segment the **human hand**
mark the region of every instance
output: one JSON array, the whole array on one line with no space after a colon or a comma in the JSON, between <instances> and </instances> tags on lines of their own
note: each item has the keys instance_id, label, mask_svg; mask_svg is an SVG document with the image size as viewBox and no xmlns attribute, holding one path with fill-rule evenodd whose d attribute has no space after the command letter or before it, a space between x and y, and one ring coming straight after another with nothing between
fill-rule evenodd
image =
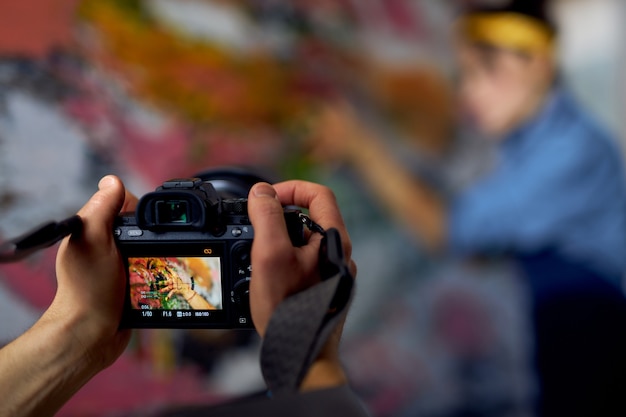
<instances>
[{"instance_id":1,"label":"human hand","mask_svg":"<svg viewBox=\"0 0 626 417\"><path fill-rule=\"evenodd\" d=\"M312 123L314 127L309 139L309 155L317 160L326 161L351 161L355 153L359 152L369 142L371 134L366 133L367 127L359 118L354 109L347 101L336 101L322 107Z\"/></svg>"},{"instance_id":2,"label":"human hand","mask_svg":"<svg viewBox=\"0 0 626 417\"><path fill-rule=\"evenodd\" d=\"M294 248L288 235L283 212L283 205L294 205L309 209L310 218L325 228L335 228L340 232L345 258L354 277L356 273L356 265L351 259L351 243L333 192L327 187L303 181L288 181L271 186L265 183L257 184L251 189L248 200L248 210L250 219L255 231L251 254L252 264L252 275L250 285L250 303L252 318L258 333L263 337L273 311L287 297L312 286L321 281L318 265L319 259L319 250L322 237L316 234L312 234L306 245ZM332 336L302 383L302 389L319 388L345 383L346 379L339 361L338 347L341 325Z\"/></svg>"},{"instance_id":3,"label":"human hand","mask_svg":"<svg viewBox=\"0 0 626 417\"><path fill-rule=\"evenodd\" d=\"M124 187L118 178L110 176L100 180L99 189L78 213L83 223L83 229L63 241L58 251L56 267L58 287L53 302L43 315L28 331L0 350L0 386L8 388L0 390L0 415L51 416L79 389L97 373L112 363L123 351L129 341L130 330L119 331L119 324L122 312L125 287L125 275L122 262L113 237L112 228L114 219L121 209L131 210L136 203L136 198L125 192Z\"/></svg>"},{"instance_id":4,"label":"human hand","mask_svg":"<svg viewBox=\"0 0 626 417\"><path fill-rule=\"evenodd\" d=\"M53 302L44 315L66 323L74 340L94 362L94 366L99 367L96 372L111 364L123 351L129 340L130 332L118 330L123 307L125 288L125 273L122 260L114 240L112 231L114 218L122 211L133 211L137 202L136 197L125 191L124 185L117 177L107 176L100 180L99 189L78 213L83 222L82 232L64 240L58 251L56 265L58 288Z\"/></svg>"},{"instance_id":5,"label":"human hand","mask_svg":"<svg viewBox=\"0 0 626 417\"><path fill-rule=\"evenodd\" d=\"M173 295L178 294L182 296L185 299L192 309L200 309L209 310L216 308L206 300L203 296L199 294L193 289L192 289L190 284L186 283L176 274L172 274L170 273L167 278L164 287L159 291L163 293L167 292L166 299L170 299Z\"/></svg>"},{"instance_id":6,"label":"human hand","mask_svg":"<svg viewBox=\"0 0 626 417\"><path fill-rule=\"evenodd\" d=\"M163 286L159 291L162 293L167 293L166 298L169 300L173 295L178 294L182 295L186 300L196 293L191 288L190 284L184 283L182 279L177 275L170 272L165 281L164 282Z\"/></svg>"}]
</instances>

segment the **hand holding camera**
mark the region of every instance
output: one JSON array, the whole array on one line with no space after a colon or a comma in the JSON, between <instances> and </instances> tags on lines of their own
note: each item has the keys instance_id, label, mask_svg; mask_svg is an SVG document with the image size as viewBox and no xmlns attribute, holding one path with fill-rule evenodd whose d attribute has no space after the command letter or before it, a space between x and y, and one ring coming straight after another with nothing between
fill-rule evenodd
<instances>
[{"instance_id":1,"label":"hand holding camera","mask_svg":"<svg viewBox=\"0 0 626 417\"><path fill-rule=\"evenodd\" d=\"M119 248L120 238L110 232L119 226L131 231L130 217L118 214L132 212L138 200L126 191L118 178L109 175L100 181L99 190L79 212L82 228L70 227L72 236L63 241L57 255L57 293L50 307L30 330L0 350L0 385L11 385L10 396L1 396L4 409L19 409L25 415L51 415L94 375L114 362L128 344L131 331L120 328L121 317L129 298L125 295L131 273L152 275L155 282L154 290L171 298L190 296L184 288L193 289L199 298L203 288L222 281L206 275L219 259L230 274L228 283L249 282L249 291L220 292L224 301L236 304L231 298L249 296L251 313L257 331L263 335L274 310L285 298L310 286L319 281L319 251L321 238L314 234L303 240L301 246L294 246L290 226L296 224L287 218L283 205L296 205L310 210L311 218L326 228L337 227L342 239L344 253L351 272L355 272L354 264L350 259L350 244L332 192L325 187L300 181L291 181L274 185L258 184L252 187L247 204L247 213L229 214L218 228L224 234L212 238L207 249L216 250L195 256L183 266L176 257L189 258L189 250L199 247L198 242L188 237L203 233L193 229L166 233L183 234L185 242L175 245L181 253L170 253L173 245L163 245L164 240L138 240L122 258ZM327 346L310 369L302 385L303 389L335 386L346 382L337 355L338 337L329 339ZM4 253L3 260L18 259L42 246L31 240L32 234L14 242L14 254ZM185 220L179 209L183 206L169 205L164 208L166 215L160 220ZM162 264L147 264L150 259L170 262L170 273L176 274L178 280L165 276ZM238 265L254 265L252 272L235 282L232 278L238 278ZM53 230L53 236L44 236L50 243L58 240L58 231ZM136 271L131 271L129 257L138 259ZM246 235L245 227L254 227L254 244L251 235ZM214 259L213 263L195 262L207 257ZM159 232L147 230L148 237ZM212 304L217 304L217 300L206 299ZM296 230L303 232L301 222ZM130 242L121 244L130 247Z\"/></svg>"},{"instance_id":2,"label":"hand holding camera","mask_svg":"<svg viewBox=\"0 0 626 417\"><path fill-rule=\"evenodd\" d=\"M198 178L168 180L154 192L147 194L140 199L135 212L123 213L116 220L114 234L127 271L126 298L122 323L123 327L183 328L187 327L210 328L253 328L250 314L249 289L251 278L250 252L255 233L248 215L248 199L223 197L209 181ZM305 245L303 224L297 210L280 208L283 226L277 225L274 235L279 236L284 233L292 247Z\"/></svg>"}]
</instances>

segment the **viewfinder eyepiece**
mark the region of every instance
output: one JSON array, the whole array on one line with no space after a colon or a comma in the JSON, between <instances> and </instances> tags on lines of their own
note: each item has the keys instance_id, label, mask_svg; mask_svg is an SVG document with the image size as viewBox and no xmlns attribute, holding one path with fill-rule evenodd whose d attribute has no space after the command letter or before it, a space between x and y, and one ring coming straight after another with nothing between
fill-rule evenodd
<instances>
[{"instance_id":1,"label":"viewfinder eyepiece","mask_svg":"<svg viewBox=\"0 0 626 417\"><path fill-rule=\"evenodd\" d=\"M187 201L179 200L164 200L156 202L156 217L158 225L185 225L189 223L190 217L190 210Z\"/></svg>"}]
</instances>

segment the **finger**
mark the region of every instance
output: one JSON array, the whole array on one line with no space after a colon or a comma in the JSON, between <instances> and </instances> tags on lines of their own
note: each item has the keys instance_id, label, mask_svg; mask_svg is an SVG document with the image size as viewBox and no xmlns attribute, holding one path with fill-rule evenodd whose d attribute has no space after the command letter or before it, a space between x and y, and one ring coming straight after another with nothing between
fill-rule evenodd
<instances>
[{"instance_id":1,"label":"finger","mask_svg":"<svg viewBox=\"0 0 626 417\"><path fill-rule=\"evenodd\" d=\"M311 215L316 217L313 219L325 228L334 227L344 227L344 223L336 202L336 197L330 188L317 184L305 181L295 180L280 183L273 185L280 201L284 205L295 205L300 207L307 208L311 211Z\"/></svg>"},{"instance_id":2,"label":"finger","mask_svg":"<svg viewBox=\"0 0 626 417\"><path fill-rule=\"evenodd\" d=\"M90 285L95 285L84 277L92 271L108 271L118 279L114 285L123 286L123 265L113 237L112 228L113 222L123 204L125 192L122 182L116 176L106 176L101 179L98 185L99 189L78 212L83 222L83 228L81 233L73 234L62 242L57 255L56 266L57 278L59 285L59 300L66 296L71 298L75 296L75 292L88 292ZM108 284L100 281L99 285L105 288ZM121 308L122 297L115 302L120 302Z\"/></svg>"},{"instance_id":3,"label":"finger","mask_svg":"<svg viewBox=\"0 0 626 417\"><path fill-rule=\"evenodd\" d=\"M290 248L292 245L288 234L284 216L283 208L277 196L276 191L272 186L266 183L258 183L251 188L248 200L248 212L250 220L253 226L255 235L253 245L253 251L256 242L256 247L273 246L275 251Z\"/></svg>"},{"instance_id":4,"label":"finger","mask_svg":"<svg viewBox=\"0 0 626 417\"><path fill-rule=\"evenodd\" d=\"M352 278L356 278L358 269L356 263L351 259L349 263L349 269L352 276Z\"/></svg>"},{"instance_id":5,"label":"finger","mask_svg":"<svg viewBox=\"0 0 626 417\"><path fill-rule=\"evenodd\" d=\"M276 192L281 203L285 205L295 205L300 207L309 209L310 213L312 219L326 229L333 227L339 231L342 241L345 256L349 259L351 255L352 248L348 233L342 216L337 203L335 195L330 188L317 184L305 181L297 180L293 180L280 183L274 185Z\"/></svg>"},{"instance_id":6,"label":"finger","mask_svg":"<svg viewBox=\"0 0 626 417\"><path fill-rule=\"evenodd\" d=\"M123 206L121 210L123 212L131 212L135 211L138 202L138 198L132 193L127 190L125 192L125 196Z\"/></svg>"},{"instance_id":7,"label":"finger","mask_svg":"<svg viewBox=\"0 0 626 417\"><path fill-rule=\"evenodd\" d=\"M79 210L78 214L83 220L85 228L85 235L88 239L94 231L100 232L103 228L110 232L114 219L120 211L124 203L125 189L121 181L116 176L110 175L102 178L98 185L99 189L85 205Z\"/></svg>"}]
</instances>

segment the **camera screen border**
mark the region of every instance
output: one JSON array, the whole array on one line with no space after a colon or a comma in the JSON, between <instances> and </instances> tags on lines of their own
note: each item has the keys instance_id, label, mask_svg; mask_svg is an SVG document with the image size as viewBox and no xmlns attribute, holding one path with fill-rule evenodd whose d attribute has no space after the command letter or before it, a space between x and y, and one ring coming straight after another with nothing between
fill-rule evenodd
<instances>
[{"instance_id":1,"label":"camera screen border","mask_svg":"<svg viewBox=\"0 0 626 417\"><path fill-rule=\"evenodd\" d=\"M144 242L139 243L125 243L121 251L126 275L125 301L121 327L138 328L232 328L230 313L230 302L228 290L232 285L230 278L231 273L228 269L229 261L225 243L220 241L210 242ZM133 308L131 303L130 290L129 258L171 258L173 257L184 258L220 258L221 303L223 308L217 310L171 309L149 309L145 310Z\"/></svg>"}]
</instances>

